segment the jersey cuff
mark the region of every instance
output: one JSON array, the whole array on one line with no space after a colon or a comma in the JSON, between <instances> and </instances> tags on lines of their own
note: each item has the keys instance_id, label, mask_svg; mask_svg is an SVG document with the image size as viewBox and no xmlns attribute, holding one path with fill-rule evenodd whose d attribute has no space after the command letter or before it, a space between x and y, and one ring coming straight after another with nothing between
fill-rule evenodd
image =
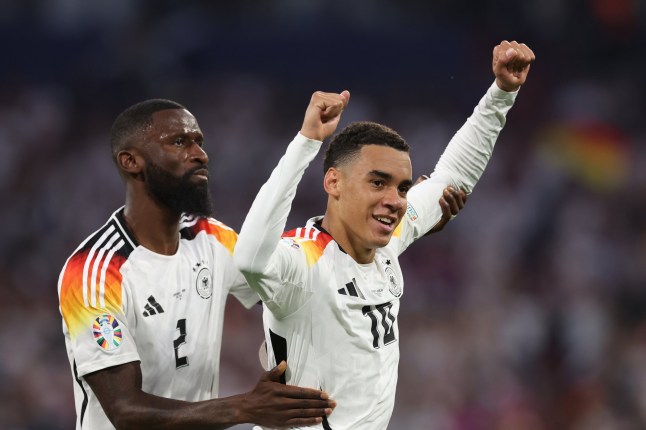
<instances>
[{"instance_id":1,"label":"jersey cuff","mask_svg":"<svg viewBox=\"0 0 646 430\"><path fill-rule=\"evenodd\" d=\"M293 141L296 142L303 144L315 144L319 146L319 148L322 144L322 141L317 140L315 139L311 139L303 135L299 131Z\"/></svg>"},{"instance_id":2,"label":"jersey cuff","mask_svg":"<svg viewBox=\"0 0 646 430\"><path fill-rule=\"evenodd\" d=\"M491 95L494 100L514 101L520 89L520 86L515 92L508 92L498 87L495 80L490 87L489 91Z\"/></svg>"}]
</instances>

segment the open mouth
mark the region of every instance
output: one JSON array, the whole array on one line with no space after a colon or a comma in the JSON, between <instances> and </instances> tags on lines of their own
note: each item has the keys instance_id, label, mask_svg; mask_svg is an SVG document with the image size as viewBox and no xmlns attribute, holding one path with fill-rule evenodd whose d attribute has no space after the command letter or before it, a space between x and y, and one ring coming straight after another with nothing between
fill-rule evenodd
<instances>
[{"instance_id":1,"label":"open mouth","mask_svg":"<svg viewBox=\"0 0 646 430\"><path fill-rule=\"evenodd\" d=\"M396 220L393 218L385 216L374 216L373 218L383 225L389 227L395 226L394 225Z\"/></svg>"}]
</instances>

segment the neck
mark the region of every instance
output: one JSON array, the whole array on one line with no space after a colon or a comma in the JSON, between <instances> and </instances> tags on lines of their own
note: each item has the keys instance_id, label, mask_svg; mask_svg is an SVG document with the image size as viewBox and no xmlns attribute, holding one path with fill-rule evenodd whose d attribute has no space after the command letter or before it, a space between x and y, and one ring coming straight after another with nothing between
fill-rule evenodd
<instances>
[{"instance_id":1,"label":"neck","mask_svg":"<svg viewBox=\"0 0 646 430\"><path fill-rule=\"evenodd\" d=\"M375 249L363 247L354 240L353 240L351 232L346 229L345 225L328 210L325 214L323 219L321 225L332 237L343 250L359 264L366 264L374 262L375 253Z\"/></svg>"},{"instance_id":2,"label":"neck","mask_svg":"<svg viewBox=\"0 0 646 430\"><path fill-rule=\"evenodd\" d=\"M172 255L176 253L179 245L179 223L180 215L157 203L146 193L129 190L126 196L126 202L124 211L124 215L127 225L134 235L140 245L154 252L165 255Z\"/></svg>"}]
</instances>

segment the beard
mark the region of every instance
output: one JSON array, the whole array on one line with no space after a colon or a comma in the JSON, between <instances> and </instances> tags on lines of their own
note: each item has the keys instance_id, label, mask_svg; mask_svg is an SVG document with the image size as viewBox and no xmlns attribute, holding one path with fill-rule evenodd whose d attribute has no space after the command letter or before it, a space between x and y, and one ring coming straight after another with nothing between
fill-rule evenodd
<instances>
[{"instance_id":1,"label":"beard","mask_svg":"<svg viewBox=\"0 0 646 430\"><path fill-rule=\"evenodd\" d=\"M199 169L204 168L204 166L199 166L189 171L180 178L166 171L150 160L146 160L145 175L149 194L157 201L170 209L179 215L185 213L189 215L202 216L210 216L212 213L212 201L208 184L208 181L201 181L196 184L191 182L191 178L194 172Z\"/></svg>"}]
</instances>

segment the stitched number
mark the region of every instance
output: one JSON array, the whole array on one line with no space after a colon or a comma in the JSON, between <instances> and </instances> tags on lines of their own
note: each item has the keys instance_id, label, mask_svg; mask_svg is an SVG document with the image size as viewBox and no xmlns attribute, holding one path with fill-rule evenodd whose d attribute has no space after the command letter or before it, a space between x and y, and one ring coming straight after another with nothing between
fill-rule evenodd
<instances>
[{"instance_id":1,"label":"stitched number","mask_svg":"<svg viewBox=\"0 0 646 430\"><path fill-rule=\"evenodd\" d=\"M371 322L371 332L373 336L373 347L377 349L381 347L389 344L397 340L395 334L395 326L396 320L395 316L391 313L392 304L391 302L373 306L364 306L362 309L363 315L368 317Z\"/></svg>"},{"instance_id":2,"label":"stitched number","mask_svg":"<svg viewBox=\"0 0 646 430\"><path fill-rule=\"evenodd\" d=\"M179 350L180 346L186 343L186 319L180 319L177 323L176 329L179 330L179 335L173 342L175 354L176 368L188 366L188 358L184 356L180 357L179 354Z\"/></svg>"}]
</instances>

